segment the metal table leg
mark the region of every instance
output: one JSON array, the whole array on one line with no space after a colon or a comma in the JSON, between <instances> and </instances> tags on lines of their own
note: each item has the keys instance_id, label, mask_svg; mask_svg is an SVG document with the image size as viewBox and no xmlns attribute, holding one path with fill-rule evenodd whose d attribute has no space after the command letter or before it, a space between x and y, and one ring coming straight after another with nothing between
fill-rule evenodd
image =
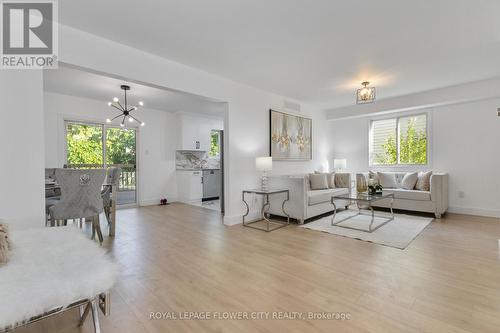
<instances>
[{"instance_id":1,"label":"metal table leg","mask_svg":"<svg viewBox=\"0 0 500 333\"><path fill-rule=\"evenodd\" d=\"M242 201L245 203L246 211L242 218L243 226L252 228L257 229L263 231L270 232L281 228L289 225L290 221L290 216L286 212L284 207L286 202L289 201L289 192L284 192L288 194L287 195L282 204L282 209L283 213L287 216L287 222L273 221L269 220L268 214L270 206L269 194L262 194L264 199L263 205L261 209L261 219L256 221L248 222L245 221L245 217L249 214L249 206L245 199L245 192L242 192ZM264 228L254 226L253 224L257 223L262 221L266 221L266 227ZM278 224L281 224L277 227L271 228L271 222Z\"/></svg>"},{"instance_id":2,"label":"metal table leg","mask_svg":"<svg viewBox=\"0 0 500 333\"><path fill-rule=\"evenodd\" d=\"M334 222L336 215L336 206L332 197L331 202L335 209L331 221L331 225L348 229L360 231L367 232L371 233L383 226L394 219L393 206L394 196L391 196L391 201L390 206L391 216L389 217L377 215L376 216L372 205L368 202L365 207L361 207L360 201L355 201L358 209L358 213L354 215L345 218L339 221ZM353 218L360 215L367 215L362 213L362 209L366 209L370 211L371 220L368 229L352 227L345 225L339 225L343 222ZM375 220L375 217L384 218L385 220L380 224L373 228L373 224Z\"/></svg>"},{"instance_id":3,"label":"metal table leg","mask_svg":"<svg viewBox=\"0 0 500 333\"><path fill-rule=\"evenodd\" d=\"M243 226L247 226L245 224L245 218L249 213L249 207L248 203L245 200L245 192L242 192L242 200L246 207L246 212L242 217L242 222Z\"/></svg>"},{"instance_id":4,"label":"metal table leg","mask_svg":"<svg viewBox=\"0 0 500 333\"><path fill-rule=\"evenodd\" d=\"M115 237L116 227L116 213L117 193L117 186L115 185L111 185L111 192L112 190L111 197L111 201L112 205L111 206L111 222L109 225L109 236L113 237L114 235Z\"/></svg>"}]
</instances>

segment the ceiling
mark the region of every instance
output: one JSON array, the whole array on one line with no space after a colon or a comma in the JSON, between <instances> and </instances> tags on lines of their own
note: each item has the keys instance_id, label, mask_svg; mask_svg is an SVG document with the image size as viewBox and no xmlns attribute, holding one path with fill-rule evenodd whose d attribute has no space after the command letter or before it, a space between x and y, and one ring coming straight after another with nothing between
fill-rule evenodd
<instances>
[{"instance_id":1,"label":"ceiling","mask_svg":"<svg viewBox=\"0 0 500 333\"><path fill-rule=\"evenodd\" d=\"M354 90L365 80L371 81L377 88L377 98L386 98L500 76L500 19L500 0L436 0L432 1L388 0L367 1L363 0L268 0L264 1L246 0L169 0L165 1L147 0L100 0L70 1L59 1L60 20L64 24L135 47L160 56L241 82L326 108L354 104Z\"/></svg>"},{"instance_id":2,"label":"ceiling","mask_svg":"<svg viewBox=\"0 0 500 333\"><path fill-rule=\"evenodd\" d=\"M48 70L44 71L44 90L46 91L87 98L103 101L105 103L112 100L115 96L123 100L123 92L119 85L126 84L132 88L127 94L130 104L134 105L141 100L145 103L144 107L146 108L176 112L180 111L205 114L217 116L224 116L225 108L224 103L215 101L189 94L153 87L106 76L60 65L57 70Z\"/></svg>"}]
</instances>

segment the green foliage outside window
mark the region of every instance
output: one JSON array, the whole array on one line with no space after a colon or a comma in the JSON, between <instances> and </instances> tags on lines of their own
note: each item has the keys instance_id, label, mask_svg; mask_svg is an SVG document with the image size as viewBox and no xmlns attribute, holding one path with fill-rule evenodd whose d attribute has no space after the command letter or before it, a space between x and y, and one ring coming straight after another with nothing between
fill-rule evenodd
<instances>
[{"instance_id":1,"label":"green foliage outside window","mask_svg":"<svg viewBox=\"0 0 500 333\"><path fill-rule=\"evenodd\" d=\"M427 164L427 135L426 130L417 130L415 127L415 119L411 118L408 121L405 133L400 133L399 144L399 164ZM387 138L385 143L381 146L384 148L384 154L376 154L376 164L397 164L398 162L396 139L394 135Z\"/></svg>"},{"instance_id":2,"label":"green foliage outside window","mask_svg":"<svg viewBox=\"0 0 500 333\"><path fill-rule=\"evenodd\" d=\"M73 124L67 124L67 164L103 164L102 143L102 130L101 126Z\"/></svg>"},{"instance_id":3,"label":"green foliage outside window","mask_svg":"<svg viewBox=\"0 0 500 333\"><path fill-rule=\"evenodd\" d=\"M376 157L376 163L379 164L389 164L387 165L396 164L397 162L397 150L396 139L394 135L391 135L391 136L387 138L385 143L382 146L384 150L384 154L377 154Z\"/></svg>"},{"instance_id":4,"label":"green foliage outside window","mask_svg":"<svg viewBox=\"0 0 500 333\"><path fill-rule=\"evenodd\" d=\"M103 143L102 145L103 130L102 126L98 125L76 124L67 124L67 164L94 164L103 165ZM106 159L107 164L135 164L136 148L136 135L135 130L118 128L108 128L106 134Z\"/></svg>"},{"instance_id":5,"label":"green foliage outside window","mask_svg":"<svg viewBox=\"0 0 500 333\"><path fill-rule=\"evenodd\" d=\"M212 131L211 134L210 143L210 147L209 156L214 157L219 156L220 152L219 135L219 131Z\"/></svg>"},{"instance_id":6,"label":"green foliage outside window","mask_svg":"<svg viewBox=\"0 0 500 333\"><path fill-rule=\"evenodd\" d=\"M106 156L108 164L135 164L136 162L135 158L136 154L136 139L135 130L130 129L112 128L108 128L107 131Z\"/></svg>"}]
</instances>

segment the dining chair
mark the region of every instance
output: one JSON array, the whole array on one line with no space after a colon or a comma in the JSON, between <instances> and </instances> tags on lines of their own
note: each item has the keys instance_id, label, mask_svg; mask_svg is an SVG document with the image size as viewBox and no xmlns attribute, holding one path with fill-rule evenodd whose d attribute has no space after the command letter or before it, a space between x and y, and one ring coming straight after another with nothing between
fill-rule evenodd
<instances>
[{"instance_id":1,"label":"dining chair","mask_svg":"<svg viewBox=\"0 0 500 333\"><path fill-rule=\"evenodd\" d=\"M51 184L45 183L45 202L46 222L46 226L49 226L50 222L49 208L55 204L60 201L61 192L59 187L55 186L55 183L49 183ZM50 180L55 182L56 178L55 174L56 168L45 168L45 181Z\"/></svg>"},{"instance_id":2,"label":"dining chair","mask_svg":"<svg viewBox=\"0 0 500 333\"><path fill-rule=\"evenodd\" d=\"M56 168L45 168L45 179L50 179L55 180L55 172Z\"/></svg>"},{"instance_id":3,"label":"dining chair","mask_svg":"<svg viewBox=\"0 0 500 333\"><path fill-rule=\"evenodd\" d=\"M59 188L53 186L52 184L48 185L46 183L45 190L45 196L46 198L53 197L58 197L60 196L60 192ZM45 181L49 180L56 181L55 171L58 170L55 168L45 168Z\"/></svg>"},{"instance_id":4,"label":"dining chair","mask_svg":"<svg viewBox=\"0 0 500 333\"><path fill-rule=\"evenodd\" d=\"M103 240L102 232L100 227L99 214L103 212L103 201L101 195L101 190L106 174L106 170L102 169L56 169L56 178L61 188L61 199L49 208L51 226L55 226L57 221L62 221L65 226L68 220L82 219L86 219L90 218L92 222L92 239L94 239L96 231L101 244Z\"/></svg>"},{"instance_id":5,"label":"dining chair","mask_svg":"<svg viewBox=\"0 0 500 333\"><path fill-rule=\"evenodd\" d=\"M121 173L121 168L117 167L111 167L107 169L107 174L104 188L101 193L103 201L104 210L106 218L109 224L111 224L111 218L112 206L113 204L111 195L113 190L117 190L118 188L120 175Z\"/></svg>"}]
</instances>

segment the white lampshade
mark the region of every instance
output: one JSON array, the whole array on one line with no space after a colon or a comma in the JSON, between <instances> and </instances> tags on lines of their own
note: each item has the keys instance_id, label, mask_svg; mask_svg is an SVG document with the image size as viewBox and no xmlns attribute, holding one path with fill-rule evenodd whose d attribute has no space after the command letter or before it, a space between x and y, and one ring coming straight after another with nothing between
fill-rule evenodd
<instances>
[{"instance_id":1,"label":"white lampshade","mask_svg":"<svg viewBox=\"0 0 500 333\"><path fill-rule=\"evenodd\" d=\"M346 159L334 159L334 168L337 169L346 169L347 162Z\"/></svg>"},{"instance_id":2,"label":"white lampshade","mask_svg":"<svg viewBox=\"0 0 500 333\"><path fill-rule=\"evenodd\" d=\"M255 163L257 171L268 171L272 170L272 157L257 157L255 161Z\"/></svg>"}]
</instances>

